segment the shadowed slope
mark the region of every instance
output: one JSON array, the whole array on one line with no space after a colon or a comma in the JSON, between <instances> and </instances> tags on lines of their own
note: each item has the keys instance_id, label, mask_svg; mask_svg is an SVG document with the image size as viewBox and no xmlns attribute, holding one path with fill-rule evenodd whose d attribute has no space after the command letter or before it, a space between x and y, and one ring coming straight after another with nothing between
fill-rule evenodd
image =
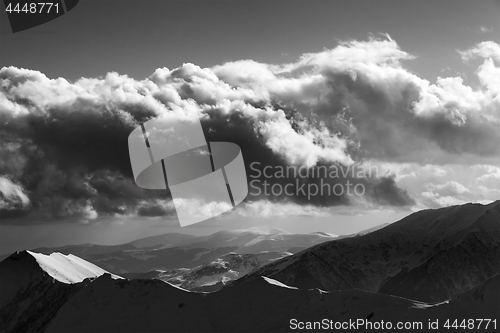
<instances>
[{"instance_id":1,"label":"shadowed slope","mask_svg":"<svg viewBox=\"0 0 500 333\"><path fill-rule=\"evenodd\" d=\"M241 283L263 275L271 277L284 283L302 288L320 288L326 290L334 290L355 288L373 292L381 292L424 301L443 301L471 288L500 273L500 200L489 205L471 204L440 209L420 211L384 228L365 235L337 240L318 245L265 266L237 282Z\"/></svg>"}]
</instances>

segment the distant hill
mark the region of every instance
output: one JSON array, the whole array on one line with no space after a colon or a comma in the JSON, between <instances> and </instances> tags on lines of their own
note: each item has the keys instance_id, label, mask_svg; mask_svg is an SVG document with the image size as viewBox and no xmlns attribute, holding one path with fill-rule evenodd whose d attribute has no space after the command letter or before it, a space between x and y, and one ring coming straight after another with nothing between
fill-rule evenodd
<instances>
[{"instance_id":1,"label":"distant hill","mask_svg":"<svg viewBox=\"0 0 500 333\"><path fill-rule=\"evenodd\" d=\"M172 247L187 240L192 239L197 237L193 235L182 234L178 233L166 233L168 234L163 234L144 238L140 239L130 242L125 245L133 245L136 249L145 248L159 248Z\"/></svg>"},{"instance_id":2,"label":"distant hill","mask_svg":"<svg viewBox=\"0 0 500 333\"><path fill-rule=\"evenodd\" d=\"M338 236L324 233L302 234L293 234L280 229L262 226L254 228L224 231L205 236L197 236L175 233L170 233L139 239L125 244L109 246L91 244L73 245L51 248L39 248L31 250L38 253L49 254L56 252L76 255L105 269L110 272L117 274L138 273L145 273L155 270L170 270L182 268L193 268L216 259L231 252L242 254L254 254L262 252L285 252L289 249L298 247L305 248L338 238Z\"/></svg>"},{"instance_id":3,"label":"distant hill","mask_svg":"<svg viewBox=\"0 0 500 333\"><path fill-rule=\"evenodd\" d=\"M216 259L191 269L180 269L158 273L156 278L188 290L207 290L214 291L220 289L230 281L235 280L256 269L281 258L291 255L291 253L285 252L262 252L254 254L239 254L231 252ZM219 288L211 287L218 284Z\"/></svg>"}]
</instances>

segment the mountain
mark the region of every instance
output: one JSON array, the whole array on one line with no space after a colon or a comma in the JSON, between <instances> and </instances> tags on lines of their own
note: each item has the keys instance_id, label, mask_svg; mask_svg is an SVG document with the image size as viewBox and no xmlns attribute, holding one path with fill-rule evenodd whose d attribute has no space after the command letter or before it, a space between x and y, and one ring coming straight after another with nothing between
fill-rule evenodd
<instances>
[{"instance_id":1,"label":"mountain","mask_svg":"<svg viewBox=\"0 0 500 333\"><path fill-rule=\"evenodd\" d=\"M49 254L57 252L65 254L72 254L83 258L84 257L97 254L98 255L102 255L110 253L122 252L124 251L133 250L137 248L132 244L110 245L112 246L105 245L87 244L80 244L78 245L66 245L66 246L47 248L49 247L42 247L31 249L33 252L45 254ZM10 256L12 253L0 255L0 261L1 261Z\"/></svg>"},{"instance_id":2,"label":"mountain","mask_svg":"<svg viewBox=\"0 0 500 333\"><path fill-rule=\"evenodd\" d=\"M447 302L439 303L424 303L398 297L355 290L324 292L317 289L303 290L288 286L270 278L262 277L244 284L232 285L214 293L200 293L188 292L157 280L113 280L106 276L102 276L77 292L64 304L46 327L46 332L250 332L288 331L299 325L325 324L334 326L336 322L340 324L361 320L360 326L354 330L362 332L372 332L370 325L379 325L383 321L387 328L388 322L394 328L400 322L416 325L408 332L425 332L448 331L443 328L446 319L462 321L471 318L487 318L500 320L499 275L473 289L461 294ZM429 330L428 321L440 320L440 330ZM488 329L481 332L496 332L491 323ZM316 331L323 331L316 326Z\"/></svg>"},{"instance_id":3,"label":"mountain","mask_svg":"<svg viewBox=\"0 0 500 333\"><path fill-rule=\"evenodd\" d=\"M13 254L0 263L0 332L19 332L36 331L43 326L54 316L58 309L70 296L78 291L90 279L94 279L104 274L108 274L110 278L121 280L120 276L112 275L100 268L73 255L66 256L59 253L54 253L49 256L29 251L21 251Z\"/></svg>"},{"instance_id":4,"label":"mountain","mask_svg":"<svg viewBox=\"0 0 500 333\"><path fill-rule=\"evenodd\" d=\"M139 249L100 255L95 255L83 256L83 258L111 272L118 274L130 272L148 272L152 270L169 270L179 268L193 268L237 249L236 245L227 247L208 248L194 247L177 247L158 249Z\"/></svg>"},{"instance_id":5,"label":"mountain","mask_svg":"<svg viewBox=\"0 0 500 333\"><path fill-rule=\"evenodd\" d=\"M127 245L133 245L136 249L145 248L163 248L172 247L187 240L192 239L197 237L193 235L182 234L178 233L166 233L168 234L163 234L144 238L136 240L126 244Z\"/></svg>"},{"instance_id":6,"label":"mountain","mask_svg":"<svg viewBox=\"0 0 500 333\"><path fill-rule=\"evenodd\" d=\"M371 292L378 292L423 301L444 301L479 284L500 273L500 200L488 205L472 204L417 212L397 222L367 234L335 240L315 246L267 265L237 281L239 283L266 276L303 289L318 288L325 290L342 290L355 288Z\"/></svg>"},{"instance_id":7,"label":"mountain","mask_svg":"<svg viewBox=\"0 0 500 333\"><path fill-rule=\"evenodd\" d=\"M167 249L162 248L149 252L127 251L129 255L133 253L139 253L157 255L157 258L165 258L167 253L182 253L201 254L192 258L185 257L186 261L173 268L166 265L170 262L165 260L162 267L158 266L154 271L145 272L121 273L124 277L133 279L146 278L153 278L162 280L189 290L212 291L220 289L229 281L237 279L255 269L275 260L293 254L284 250L290 248L295 252L297 244L302 249L319 243L338 238L340 236L320 232L308 234L292 234L284 230L267 226L260 226L248 229L241 229L217 232L208 236L194 237L178 242L175 247ZM97 261L95 257L88 256L89 260ZM105 266L107 262L97 262ZM221 255L219 249L226 251ZM132 243L143 242L139 240Z\"/></svg>"},{"instance_id":8,"label":"mountain","mask_svg":"<svg viewBox=\"0 0 500 333\"><path fill-rule=\"evenodd\" d=\"M497 332L500 319L500 231L500 201L487 205L471 204L418 212L388 226L366 233L336 238L291 255L281 252L253 254L227 252L190 269L186 268L171 276L165 271L150 272L153 279L124 279L76 256L57 253L45 255L27 251L16 253L0 263L0 332L261 332L294 330L303 327L309 331L342 330L338 325L347 324L346 331L370 332L380 330L399 331L395 326L402 323L413 326L407 332L432 332L463 331L461 325L468 327L466 331ZM182 240L177 247L156 249L210 253L213 249L199 248L199 243L216 244L216 239L226 246L239 249L258 237L281 242L280 235L292 235L278 230L240 230ZM215 292L194 292L218 288L226 278L237 277L244 276ZM490 325L473 320L474 327L469 329L470 319L491 319ZM237 246L250 235L260 235L239 247ZM438 329L429 328L429 322L439 322ZM177 285L157 279L161 275Z\"/></svg>"},{"instance_id":9,"label":"mountain","mask_svg":"<svg viewBox=\"0 0 500 333\"><path fill-rule=\"evenodd\" d=\"M42 247L33 249L32 251L38 253L47 254L51 254L57 252L61 253L70 254L83 257L83 256L98 255L135 250L136 248L133 244L127 243L129 244L113 245L110 246L106 245L86 244L74 245L70 245L59 247L54 248Z\"/></svg>"},{"instance_id":10,"label":"mountain","mask_svg":"<svg viewBox=\"0 0 500 333\"><path fill-rule=\"evenodd\" d=\"M233 252L240 253L256 253L266 251L280 252L285 251L292 247L304 246L308 247L320 243L335 239L339 236L323 233L301 234L292 234L284 230L267 226L259 226L248 229L241 229L220 231L210 235L193 238L179 243L175 246L186 248L203 248L232 247L238 247Z\"/></svg>"},{"instance_id":11,"label":"mountain","mask_svg":"<svg viewBox=\"0 0 500 333\"><path fill-rule=\"evenodd\" d=\"M166 271L183 268L192 269L205 263L213 261L228 253L233 252L240 254L254 254L264 252L286 252L290 249L294 252L321 243L338 238L338 236L324 233L302 234L292 234L283 230L266 226L261 226L252 228L217 232L206 236L197 236L174 233L166 234L139 239L122 245L108 246L89 244L75 245L53 248L39 248L32 251L47 254L55 252L75 255L95 264L110 272L117 274L138 273L145 273L156 270Z\"/></svg>"},{"instance_id":12,"label":"mountain","mask_svg":"<svg viewBox=\"0 0 500 333\"><path fill-rule=\"evenodd\" d=\"M355 234L355 236L360 236L365 235L372 232L379 230L386 227L387 226L391 224L389 223L385 223L378 225L374 227L363 230Z\"/></svg>"},{"instance_id":13,"label":"mountain","mask_svg":"<svg viewBox=\"0 0 500 333\"><path fill-rule=\"evenodd\" d=\"M254 332L287 331L299 325L331 325L361 321L355 331L366 332L373 331L369 325L380 325L381 321L395 325L399 322L423 325L407 331L431 332L427 325L429 321L440 320L442 326L446 319L462 321L472 318L485 318L500 321L500 276L496 276L446 302L436 303L419 302L404 298L352 289L340 291L327 292L316 289L300 289L264 276L244 283L230 285L215 293L204 293L190 292L159 280L127 280L105 273L96 278L95 266L80 259L58 255L36 258L32 253L25 251L13 255L0 264L0 277L3 303L0 308L0 331L5 332L216 332ZM4 292L11 290L16 280L22 286L8 299L4 297ZM77 273L82 274L81 266L88 272L69 283L63 276L71 276ZM63 271L56 277L52 277L45 269L57 267ZM497 331L492 323L486 331L483 323L482 332ZM67 260L71 264L60 267ZM77 283L84 275L89 277ZM11 281L5 285L6 277Z\"/></svg>"},{"instance_id":14,"label":"mountain","mask_svg":"<svg viewBox=\"0 0 500 333\"><path fill-rule=\"evenodd\" d=\"M239 254L231 252L214 260L191 269L178 269L159 273L155 278L161 280L188 290L197 290L214 291L222 288L229 281L235 280L259 267L292 254L287 252L263 252L255 254Z\"/></svg>"}]
</instances>

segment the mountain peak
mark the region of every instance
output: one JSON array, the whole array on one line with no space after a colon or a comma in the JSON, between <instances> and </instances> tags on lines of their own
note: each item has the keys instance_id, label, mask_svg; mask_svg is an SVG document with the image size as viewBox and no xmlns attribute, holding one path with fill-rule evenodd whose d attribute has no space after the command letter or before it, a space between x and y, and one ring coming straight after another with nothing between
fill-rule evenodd
<instances>
[{"instance_id":1,"label":"mountain peak","mask_svg":"<svg viewBox=\"0 0 500 333\"><path fill-rule=\"evenodd\" d=\"M82 259L72 254L66 255L57 252L47 255L30 251L24 251L35 259L40 267L44 271L53 278L61 282L68 284L78 283L81 282L87 278L94 278L107 273L111 275L113 279L124 279L121 277L110 273L93 264Z\"/></svg>"}]
</instances>

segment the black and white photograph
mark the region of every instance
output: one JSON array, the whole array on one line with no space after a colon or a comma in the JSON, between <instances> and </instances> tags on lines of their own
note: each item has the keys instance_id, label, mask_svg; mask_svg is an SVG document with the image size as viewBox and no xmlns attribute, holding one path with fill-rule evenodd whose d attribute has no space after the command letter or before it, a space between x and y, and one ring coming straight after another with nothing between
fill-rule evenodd
<instances>
[{"instance_id":1,"label":"black and white photograph","mask_svg":"<svg viewBox=\"0 0 500 333\"><path fill-rule=\"evenodd\" d=\"M500 0L49 0L2 0L0 12L0 333L247 332L500 332Z\"/></svg>"}]
</instances>

